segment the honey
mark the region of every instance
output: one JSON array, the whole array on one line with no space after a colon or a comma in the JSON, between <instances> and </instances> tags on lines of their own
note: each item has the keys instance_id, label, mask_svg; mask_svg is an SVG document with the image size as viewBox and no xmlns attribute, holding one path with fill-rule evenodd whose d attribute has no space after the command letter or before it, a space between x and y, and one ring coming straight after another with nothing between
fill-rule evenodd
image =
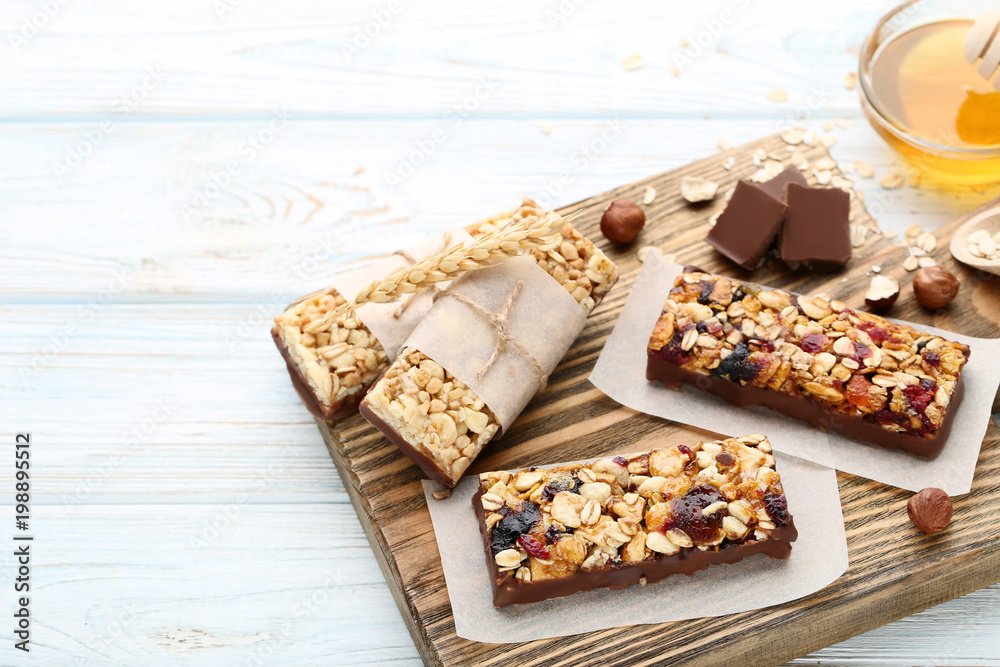
<instances>
[{"instance_id":1,"label":"honey","mask_svg":"<svg viewBox=\"0 0 1000 667\"><path fill-rule=\"evenodd\" d=\"M983 183L1000 179L1000 94L964 57L963 44L973 21L952 20L920 25L902 33L882 45L871 64L871 85L881 122L894 126L896 133L876 122L872 124L921 171L930 172L952 182ZM936 145L940 150L926 150L923 143ZM910 141L895 136L900 130L907 135Z\"/></svg>"}]
</instances>

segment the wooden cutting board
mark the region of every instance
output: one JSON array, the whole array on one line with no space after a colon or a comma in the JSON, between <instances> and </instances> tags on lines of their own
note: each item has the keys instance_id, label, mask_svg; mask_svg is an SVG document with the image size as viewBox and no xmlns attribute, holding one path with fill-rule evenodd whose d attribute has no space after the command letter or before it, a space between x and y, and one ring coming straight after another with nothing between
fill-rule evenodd
<instances>
[{"instance_id":1,"label":"wooden cutting board","mask_svg":"<svg viewBox=\"0 0 1000 667\"><path fill-rule=\"evenodd\" d=\"M334 424L318 424L418 650L428 665L745 665L776 665L1000 580L1000 429L991 421L982 449L972 493L956 500L953 524L942 534L927 537L908 523L905 505L911 493L846 474L838 474L850 557L850 569L837 581L819 593L779 606L721 617L624 628L519 644L484 644L457 638L439 555L421 486L422 472L358 414ZM740 179L756 172L751 158L759 149L788 161L792 155L781 138L774 136L594 197L564 209L563 213L582 211L573 223L618 263L622 280L588 320L588 325L554 373L545 391L535 398L508 434L488 447L469 473L596 457L717 437L710 433L632 411L613 402L586 381L641 268L636 256L638 248L653 244L682 262L745 280L752 277L703 243L712 216L724 207L724 196L706 205L690 206L678 194L684 176L701 176L721 183L723 195ZM961 278L963 285L957 300L945 311L931 315L912 299L911 278L901 265L909 251L873 233L843 271L823 274L793 272L776 260L752 274L753 280L775 287L841 299L850 306L862 307L872 265L899 278L903 291L892 316L985 338L1000 333L1000 277L976 273L951 259L947 246L958 220L940 231L934 257ZM609 201L621 197L641 202L647 187L655 188L658 196L646 208L648 224L637 241L629 246L612 245L599 234L599 220ZM853 223L874 230L875 224L858 196L853 204ZM823 147L806 151L811 163L827 155ZM737 161L730 172L722 166L729 155Z\"/></svg>"}]
</instances>

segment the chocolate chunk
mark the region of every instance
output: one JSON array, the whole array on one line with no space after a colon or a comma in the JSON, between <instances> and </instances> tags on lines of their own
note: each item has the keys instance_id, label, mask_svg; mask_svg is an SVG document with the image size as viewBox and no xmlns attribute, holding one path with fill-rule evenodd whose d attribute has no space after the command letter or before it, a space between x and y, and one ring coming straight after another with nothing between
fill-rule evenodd
<instances>
[{"instance_id":1,"label":"chocolate chunk","mask_svg":"<svg viewBox=\"0 0 1000 667\"><path fill-rule=\"evenodd\" d=\"M852 251L849 226L850 208L850 197L847 192L838 188L818 188L804 187L794 183L785 185L788 208L781 234L780 243L781 258L786 261L811 262L814 266L831 265L843 266L850 259Z\"/></svg>"},{"instance_id":2,"label":"chocolate chunk","mask_svg":"<svg viewBox=\"0 0 1000 667\"><path fill-rule=\"evenodd\" d=\"M780 230L787 206L776 198L749 182L742 180L738 183L729 204L705 240L720 252L745 269L753 270L758 267L772 242Z\"/></svg>"},{"instance_id":3,"label":"chocolate chunk","mask_svg":"<svg viewBox=\"0 0 1000 667\"><path fill-rule=\"evenodd\" d=\"M789 166L776 176L770 180L759 185L759 187L773 197L787 203L785 196L785 185L789 183L794 183L806 187L809 185L806 179L798 168L793 166Z\"/></svg>"}]
</instances>

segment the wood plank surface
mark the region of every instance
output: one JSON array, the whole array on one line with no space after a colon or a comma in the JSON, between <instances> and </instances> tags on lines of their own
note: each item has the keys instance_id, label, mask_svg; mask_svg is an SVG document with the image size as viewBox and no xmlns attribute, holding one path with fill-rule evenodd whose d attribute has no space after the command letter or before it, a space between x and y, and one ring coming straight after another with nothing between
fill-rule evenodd
<instances>
[{"instance_id":1,"label":"wood plank surface","mask_svg":"<svg viewBox=\"0 0 1000 667\"><path fill-rule=\"evenodd\" d=\"M507 664L516 657L519 664L571 665L768 665L780 663L1000 580L1000 548L992 516L1000 506L1000 428L990 423L971 494L956 500L953 527L935 538L918 532L906 519L907 492L845 474L838 475L852 564L839 580L822 591L785 605L723 617L619 629L520 644L489 645L461 640L455 634L437 549L419 482L421 472L358 415L332 425L318 424L419 650L428 664ZM730 152L738 160L731 173L722 167L726 154L623 187L565 208L565 212L583 210L576 223L583 233L598 241L597 223L608 201L622 196L640 201L646 185L657 189L657 198L647 209L647 227L634 245L611 247L600 238L603 249L620 265L622 281L590 318L588 325L553 375L547 389L534 399L508 435L487 449L470 472L518 467L534 463L587 458L710 437L708 433L623 409L586 381L640 267L634 252L642 245L656 245L683 262L742 278L750 277L702 243L711 215L725 205L721 197L709 205L691 208L678 197L680 177L697 174L723 183L723 193L756 169L749 158L761 146L769 153L788 153L783 140L772 137ZM908 252L874 233L841 273L793 272L773 261L753 274L753 279L777 287L838 298L855 307L861 305L872 264L900 278L904 292L892 315L988 338L1000 333L1000 279L972 272L952 261L945 248L957 221L941 229L934 257L964 280L958 299L947 310L928 314L912 298L902 263ZM877 229L858 197L854 202L853 223ZM826 155L823 147L810 150L811 161Z\"/></svg>"}]
</instances>

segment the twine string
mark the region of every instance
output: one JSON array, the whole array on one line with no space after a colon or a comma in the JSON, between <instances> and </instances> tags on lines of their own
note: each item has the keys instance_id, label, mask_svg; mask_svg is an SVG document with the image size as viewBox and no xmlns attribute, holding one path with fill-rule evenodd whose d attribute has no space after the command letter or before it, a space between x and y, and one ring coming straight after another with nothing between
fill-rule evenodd
<instances>
[{"instance_id":1,"label":"twine string","mask_svg":"<svg viewBox=\"0 0 1000 667\"><path fill-rule=\"evenodd\" d=\"M524 280L518 280L499 312L493 313L463 294L450 289L439 291L434 297L435 301L443 296L453 298L466 305L483 317L491 324L496 333L496 344L490 358L477 372L477 377L480 381L492 367L505 349L511 347L528 362L537 377L539 385L538 391L544 390L547 384L546 373L537 360L523 344L509 333L509 314L524 285Z\"/></svg>"}]
</instances>

